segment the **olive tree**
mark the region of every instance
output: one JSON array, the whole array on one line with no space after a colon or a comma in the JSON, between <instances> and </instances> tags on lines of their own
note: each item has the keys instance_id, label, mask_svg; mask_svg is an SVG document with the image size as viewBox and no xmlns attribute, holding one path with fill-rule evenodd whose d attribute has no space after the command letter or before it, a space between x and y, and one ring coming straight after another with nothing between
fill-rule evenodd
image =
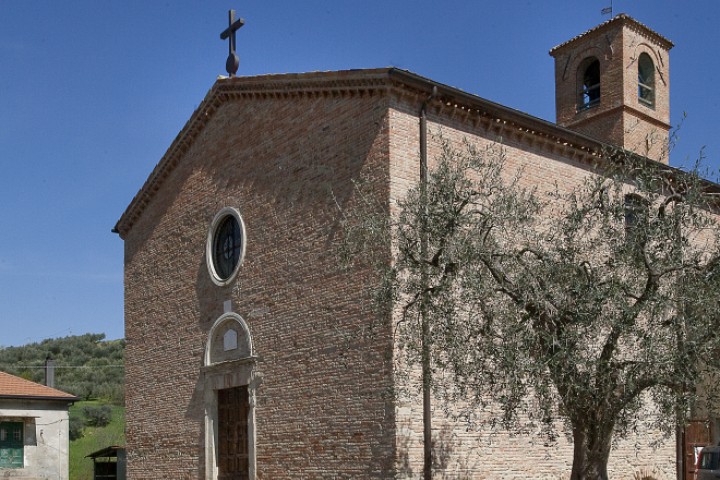
<instances>
[{"instance_id":1,"label":"olive tree","mask_svg":"<svg viewBox=\"0 0 720 480\"><path fill-rule=\"evenodd\" d=\"M458 149L445 143L426 184L426 195L418 188L391 204L384 204L358 187L362 205L345 213L349 252L374 252L381 281L370 288L379 312L393 312L398 344L411 361L420 361L423 341L429 348L436 393L461 400L468 416L484 411L493 401L503 412L498 420L511 431L524 428L519 419L534 422L552 439L562 429L572 436L574 451L571 479L606 479L612 440L625 434L654 411L653 421L671 432L702 396L717 399L715 373L720 364L720 232L714 196L719 187L703 180L694 172L681 172L622 151L606 152L576 185L534 186L524 171L511 169L499 145L479 149L468 144ZM421 315L425 315L430 327L426 338L422 338ZM705 380L703 390L696 388L699 379Z\"/></svg>"}]
</instances>

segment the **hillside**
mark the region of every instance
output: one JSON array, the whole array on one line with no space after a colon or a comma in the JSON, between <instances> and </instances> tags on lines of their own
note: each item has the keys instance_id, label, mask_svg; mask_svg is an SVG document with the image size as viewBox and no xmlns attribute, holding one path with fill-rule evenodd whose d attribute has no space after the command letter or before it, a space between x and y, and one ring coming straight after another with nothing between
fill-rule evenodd
<instances>
[{"instance_id":1,"label":"hillside","mask_svg":"<svg viewBox=\"0 0 720 480\"><path fill-rule=\"evenodd\" d=\"M44 368L46 357L51 356L55 362L55 387L63 391L74 394L82 399L70 408L70 478L74 480L90 480L92 476L92 461L85 455L111 445L124 445L124 356L125 340L105 340L105 334L86 334L46 340L18 347L0 348L0 370L7 372L38 383L44 383Z\"/></svg>"},{"instance_id":2,"label":"hillside","mask_svg":"<svg viewBox=\"0 0 720 480\"><path fill-rule=\"evenodd\" d=\"M39 383L44 383L44 366L46 358L50 355L55 360L55 388L75 395L85 400L102 400L118 405L124 404L124 353L125 343L123 339L107 341L104 334L85 334L46 340L22 346L0 348L0 370Z\"/></svg>"},{"instance_id":3,"label":"hillside","mask_svg":"<svg viewBox=\"0 0 720 480\"><path fill-rule=\"evenodd\" d=\"M107 407L102 403L94 401L77 403L70 408L70 419L71 437L69 457L69 472L71 480L93 480L93 462L86 455L114 445L125 445L124 426L124 408L117 406ZM108 414L103 422L97 422L100 417L87 414L100 411L104 408L108 408Z\"/></svg>"}]
</instances>

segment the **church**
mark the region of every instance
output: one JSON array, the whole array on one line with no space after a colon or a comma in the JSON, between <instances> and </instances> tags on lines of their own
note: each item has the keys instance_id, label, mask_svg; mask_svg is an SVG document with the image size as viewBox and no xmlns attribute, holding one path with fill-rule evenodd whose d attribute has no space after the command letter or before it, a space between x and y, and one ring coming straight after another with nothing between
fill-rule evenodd
<instances>
[{"instance_id":1,"label":"church","mask_svg":"<svg viewBox=\"0 0 720 480\"><path fill-rule=\"evenodd\" d=\"M374 276L370 270L347 271L339 267L335 250L342 233L336 207L351 208L355 200L354 179L374 178L385 201L392 202L417 183L421 142L433 153L439 150L436 132L448 139L486 145L502 141L510 163L526 166L538 181L579 182L606 145L620 146L657 162L668 163L670 40L622 13L549 51L555 62L557 120L554 124L404 70L391 68L236 77L218 79L151 173L114 227L124 242L125 293L127 478L131 479L416 479L423 473L422 405L393 396L395 347L391 317L384 320L372 338L362 334L373 313L364 292ZM571 468L573 447L566 441L547 447L531 436L498 433L489 438L452 423L439 407L433 412L437 449L445 449L435 478L458 479L566 478ZM653 446L661 434L649 428L614 444L609 467L612 478L637 478L640 471L660 480L678 478L675 438ZM682 455L691 459L693 446L718 441L711 422L699 422ZM685 463L692 476L693 460Z\"/></svg>"}]
</instances>

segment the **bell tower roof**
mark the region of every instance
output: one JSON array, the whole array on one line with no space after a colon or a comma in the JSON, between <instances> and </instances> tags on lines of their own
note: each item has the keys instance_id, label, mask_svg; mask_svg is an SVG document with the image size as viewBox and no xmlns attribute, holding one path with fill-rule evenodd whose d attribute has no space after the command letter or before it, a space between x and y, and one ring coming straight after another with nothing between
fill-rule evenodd
<instances>
[{"instance_id":1,"label":"bell tower roof","mask_svg":"<svg viewBox=\"0 0 720 480\"><path fill-rule=\"evenodd\" d=\"M624 13L620 13L611 19L604 22L556 46L550 50L549 54L554 57L561 51L583 37L597 32L601 32L605 29L609 29L616 24L621 22L626 25L630 26L653 40L664 48L669 50L674 46L673 42L662 35L656 32L644 24Z\"/></svg>"}]
</instances>

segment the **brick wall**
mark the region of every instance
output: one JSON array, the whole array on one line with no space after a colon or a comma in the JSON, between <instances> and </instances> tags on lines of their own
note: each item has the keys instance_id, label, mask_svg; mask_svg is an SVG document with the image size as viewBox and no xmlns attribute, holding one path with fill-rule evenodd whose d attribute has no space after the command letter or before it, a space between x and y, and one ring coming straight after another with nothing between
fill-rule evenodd
<instances>
[{"instance_id":1,"label":"brick wall","mask_svg":"<svg viewBox=\"0 0 720 480\"><path fill-rule=\"evenodd\" d=\"M394 412L390 402L390 339L386 326L376 326L373 338L362 334L372 318L361 287L368 279L368 271L343 272L338 266L334 248L341 234L335 202L346 208L353 200L351 180L387 168L387 100L382 96L349 91L336 97L310 94L248 96L220 105L126 237L127 438L129 479L204 478L204 418L202 364L208 332L228 299L248 324L259 360L255 369L264 379L257 392L256 422L258 478L390 478L394 467ZM225 205L239 208L247 228L247 253L236 282L226 287L217 287L209 278L204 254L207 232L214 215Z\"/></svg>"},{"instance_id":2,"label":"brick wall","mask_svg":"<svg viewBox=\"0 0 720 480\"><path fill-rule=\"evenodd\" d=\"M307 84L292 84L298 76L281 76L278 87L274 77L221 81L175 142L161 165L174 163L157 189L152 181L142 190L150 199L125 232L126 379L128 478L133 480L162 478L187 479L205 478L205 402L203 358L210 328L223 313L226 302L247 322L258 358L255 368L263 380L256 393L257 478L417 478L422 458L420 401L416 395L393 399L393 343L390 320L374 319L364 289L375 281L369 268L347 272L339 268L335 248L342 234L336 207L351 208L355 201L352 179L375 178L379 196L394 201L416 184L419 171L418 111L427 93L384 78L344 87L343 78L363 77L363 72L308 74ZM440 136L457 144L466 139L479 145L504 145L508 154L508 175L522 166L527 184L550 188L556 183L570 187L587 174L586 158L591 153L565 139L533 130L545 125L520 126L458 103L438 100L429 104L430 162L440 152ZM437 407L434 416L435 432L445 452L445 478L526 478L529 471L557 479L570 470L571 448L567 441L548 448L534 435L512 437L504 432L475 432L453 422ZM206 267L205 244L210 224L216 213L226 205L238 208L247 227L247 256L236 280L224 288L212 283ZM639 468L658 467L658 479L672 477L673 442L655 451L646 446L657 434L646 428L638 436L616 446L611 458L611 471L632 474ZM219 102L225 84L233 92ZM376 324L372 336L364 335L370 322Z\"/></svg>"},{"instance_id":3,"label":"brick wall","mask_svg":"<svg viewBox=\"0 0 720 480\"><path fill-rule=\"evenodd\" d=\"M550 53L555 57L556 117L558 124L668 164L668 135L670 117L669 72L669 45L655 33L633 20L617 18L601 27L590 31L555 49ZM578 92L582 84L582 63L589 57L594 57L600 62L601 92L599 104L583 110L578 110ZM641 53L648 53L656 68L654 77L655 101L653 106L648 106L638 99L638 59Z\"/></svg>"},{"instance_id":4,"label":"brick wall","mask_svg":"<svg viewBox=\"0 0 720 480\"><path fill-rule=\"evenodd\" d=\"M453 420L452 415L461 411L460 405L447 404L442 398L433 398L433 420L434 451L440 467L436 473L438 479L560 479L569 477L573 454L572 442L562 434L556 444L548 446L538 432L516 435L499 428L480 428L480 423L471 425ZM429 156L430 169L441 150L441 140L448 141L461 150L465 141L480 147L503 148L507 156L505 172L509 178L522 168L522 186L538 188L538 195L558 188L569 190L580 184L589 172L588 165L577 159L572 152L554 143L534 140L529 132L519 133L517 127L488 119L477 121L477 116L454 105L433 103L429 115ZM675 479L675 438L664 439L663 435L649 424L641 424L636 434L615 443L610 457L609 472L612 478L631 479L637 471L652 472L656 479ZM418 114L423 97L419 96L412 99L405 97L395 99L390 111L390 147L391 201L402 197L408 189L417 186L419 141ZM421 380L417 367L410 375L396 406L398 459L398 478L408 479L420 478L422 473L423 439ZM498 407L478 414L481 420L487 421L500 416ZM406 368L398 355L399 368Z\"/></svg>"}]
</instances>

